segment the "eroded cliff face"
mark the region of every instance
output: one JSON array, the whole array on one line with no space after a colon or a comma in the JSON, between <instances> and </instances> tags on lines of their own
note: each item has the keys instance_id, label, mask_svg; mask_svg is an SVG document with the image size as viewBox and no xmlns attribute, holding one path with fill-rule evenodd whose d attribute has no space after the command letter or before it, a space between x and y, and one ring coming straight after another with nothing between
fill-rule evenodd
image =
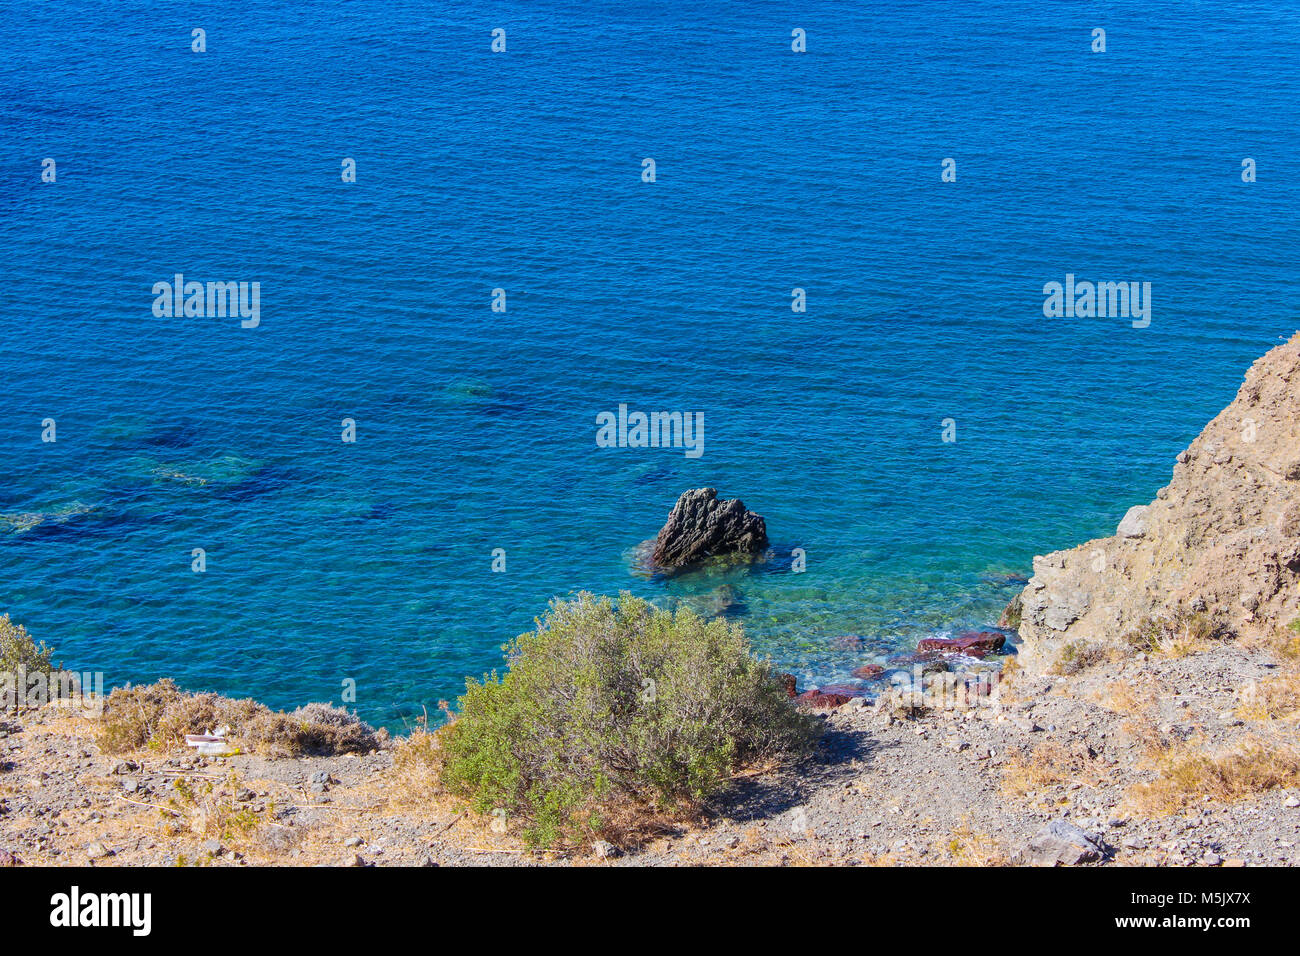
<instances>
[{"instance_id":1,"label":"eroded cliff face","mask_svg":"<svg viewBox=\"0 0 1300 956\"><path fill-rule=\"evenodd\" d=\"M1024 665L1036 670L1056 659L1064 645L1079 640L1102 643L1119 641L1142 621L1206 612L1243 637L1287 624L1300 613L1300 332L1253 363L1236 397L1177 458L1171 481L1150 504L1128 509L1113 536L1035 558L1033 576L1022 593L1021 648Z\"/></svg>"}]
</instances>

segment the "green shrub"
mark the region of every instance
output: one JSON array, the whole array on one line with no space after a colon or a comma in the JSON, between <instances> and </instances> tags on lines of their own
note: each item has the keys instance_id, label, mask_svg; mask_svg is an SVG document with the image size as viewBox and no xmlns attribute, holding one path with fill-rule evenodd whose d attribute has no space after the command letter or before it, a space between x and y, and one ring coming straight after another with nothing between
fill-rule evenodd
<instances>
[{"instance_id":1,"label":"green shrub","mask_svg":"<svg viewBox=\"0 0 1300 956\"><path fill-rule=\"evenodd\" d=\"M49 674L55 670L51 662L53 650L46 647L44 643L37 644L28 634L24 627L12 623L9 614L0 615L0 673L12 673L17 671L19 667L24 667L28 674L41 673Z\"/></svg>"},{"instance_id":2,"label":"green shrub","mask_svg":"<svg viewBox=\"0 0 1300 956\"><path fill-rule=\"evenodd\" d=\"M47 679L45 686L47 694L59 695L61 686L55 678L61 673L51 662L53 651L43 643L37 644L22 626L12 623L9 616L0 614L0 713L24 710L30 704L27 691L29 679L34 675L43 674Z\"/></svg>"},{"instance_id":3,"label":"green shrub","mask_svg":"<svg viewBox=\"0 0 1300 956\"><path fill-rule=\"evenodd\" d=\"M1106 646L1081 639L1077 639L1062 646L1052 668L1053 672L1066 676L1075 675L1110 658L1110 652Z\"/></svg>"},{"instance_id":4,"label":"green shrub","mask_svg":"<svg viewBox=\"0 0 1300 956\"><path fill-rule=\"evenodd\" d=\"M510 670L468 683L458 717L443 730L442 781L450 792L469 798L478 813L502 812L525 821L524 838L537 847L597 835L610 835L631 814L657 815L695 808L741 767L805 752L818 736L819 721L795 711L767 663L753 657L740 625L720 619L705 621L691 611L664 612L625 592L616 603L584 593L571 601L554 601L535 629L505 646Z\"/></svg>"}]
</instances>

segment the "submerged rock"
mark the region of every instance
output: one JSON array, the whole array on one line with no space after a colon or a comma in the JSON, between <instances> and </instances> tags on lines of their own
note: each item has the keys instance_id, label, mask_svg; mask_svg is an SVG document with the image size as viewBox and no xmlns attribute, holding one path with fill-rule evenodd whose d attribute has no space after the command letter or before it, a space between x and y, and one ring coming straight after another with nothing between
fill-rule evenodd
<instances>
[{"instance_id":1,"label":"submerged rock","mask_svg":"<svg viewBox=\"0 0 1300 956\"><path fill-rule=\"evenodd\" d=\"M753 556L765 550L769 544L764 519L759 515L747 510L739 499L718 500L716 488L690 489L681 495L655 541L651 562L660 569L671 570L685 567L711 557L733 555Z\"/></svg>"},{"instance_id":2,"label":"submerged rock","mask_svg":"<svg viewBox=\"0 0 1300 956\"><path fill-rule=\"evenodd\" d=\"M974 632L963 632L954 638L924 638L918 644L918 651L923 652L931 651L957 653L972 657L983 658L986 654L999 652L1005 642L1005 635L994 631Z\"/></svg>"},{"instance_id":3,"label":"submerged rock","mask_svg":"<svg viewBox=\"0 0 1300 956\"><path fill-rule=\"evenodd\" d=\"M945 672L949 670L948 663L943 659L943 655L936 651L918 651L916 652L905 652L891 655L887 661L892 667L910 669L920 667L922 674Z\"/></svg>"}]
</instances>

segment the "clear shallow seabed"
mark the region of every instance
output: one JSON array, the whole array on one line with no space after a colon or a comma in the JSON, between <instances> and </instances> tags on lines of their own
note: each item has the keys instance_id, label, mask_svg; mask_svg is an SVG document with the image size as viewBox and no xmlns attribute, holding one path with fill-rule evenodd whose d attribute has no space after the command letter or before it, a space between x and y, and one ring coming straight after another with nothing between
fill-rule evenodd
<instances>
[{"instance_id":1,"label":"clear shallow seabed","mask_svg":"<svg viewBox=\"0 0 1300 956\"><path fill-rule=\"evenodd\" d=\"M1249 362L1297 328L1300 173L1300 8L1291 3L923 3L905 5L684 3L93 4L73 1L45 9L0 2L0 281L0 605L73 665L119 683L164 677L281 706L339 698L343 678L356 679L361 716L397 728L500 662L500 643L528 627L552 596L587 588L728 609L761 650L808 682L824 682L924 636L993 622L1034 555L1104 534L1166 482L1175 455L1233 395ZM806 549L807 572L783 565L665 582L634 573L633 549L655 533L681 490L706 484L764 514L777 550ZM192 279L261 281L261 328L246 331L233 319L155 319L152 286L178 272ZM1117 319L1044 319L1042 286L1066 275L1152 283L1151 327ZM704 412L705 454L595 447L595 415L618 408ZM42 158L57 159L58 183L40 183ZM490 53L490 31L506 28L508 53ZM359 423L355 446L339 441L343 417ZM358 182L340 182L342 157L356 158ZM958 160L958 182L940 182L942 158ZM792 28L807 30L809 52L790 52ZM793 287L807 289L808 313L791 313ZM1105 54L1088 51L1095 26L1108 30ZM207 30L207 53L189 51L193 27ZM642 158L656 159L658 182L641 183ZM507 289L507 313L489 310L494 287ZM194 547L207 549L207 573L189 570ZM1257 160L1258 182L1241 182L1242 158ZM40 442L44 418L57 420L57 443ZM943 418L957 421L957 443L940 441ZM496 547L507 549L507 572L490 572Z\"/></svg>"}]
</instances>

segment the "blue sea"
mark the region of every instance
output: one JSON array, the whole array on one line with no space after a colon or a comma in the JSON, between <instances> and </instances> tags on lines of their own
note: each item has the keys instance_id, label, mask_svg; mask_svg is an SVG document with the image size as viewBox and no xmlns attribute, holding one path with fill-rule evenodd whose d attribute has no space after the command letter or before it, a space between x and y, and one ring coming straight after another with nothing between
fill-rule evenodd
<instances>
[{"instance_id":1,"label":"blue sea","mask_svg":"<svg viewBox=\"0 0 1300 956\"><path fill-rule=\"evenodd\" d=\"M1234 395L1249 362L1300 327L1300 6L1292 2L679 2L64 2L38 6L0 2L0 607L77 670L102 670L111 685L162 678L284 707L340 697L351 679L361 716L399 730L502 660L501 643L529 627L554 595L626 591L742 621L756 648L815 686L928 636L993 624L1035 555L1105 534L1167 481L1174 457ZM660 579L637 571L636 546L656 533L682 490L710 485L765 516L776 558L761 566ZM619 409L703 413L705 449L597 447L596 416ZM181 273L187 280L260 283L259 325L244 329L238 317L155 315L155 285ZM1081 280L1150 283L1150 319L1044 316L1045 283Z\"/></svg>"}]
</instances>

